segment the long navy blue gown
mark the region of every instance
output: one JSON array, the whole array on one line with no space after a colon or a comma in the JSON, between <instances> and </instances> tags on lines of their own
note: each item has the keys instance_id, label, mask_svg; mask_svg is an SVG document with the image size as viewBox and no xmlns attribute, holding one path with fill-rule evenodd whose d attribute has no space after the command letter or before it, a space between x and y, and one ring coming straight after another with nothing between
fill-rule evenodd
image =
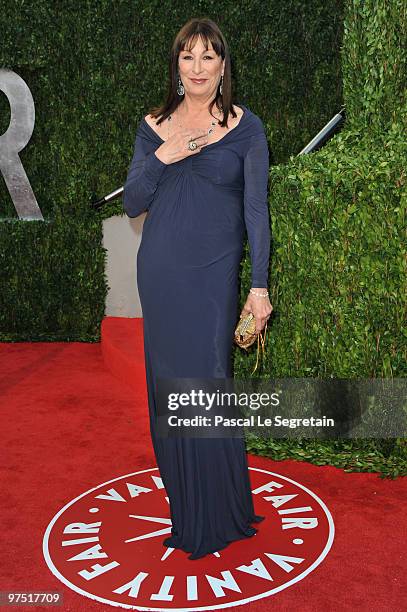
<instances>
[{"instance_id":1,"label":"long navy blue gown","mask_svg":"<svg viewBox=\"0 0 407 612\"><path fill-rule=\"evenodd\" d=\"M138 126L133 157L124 187L123 204L126 214L132 218L147 210L137 260L137 281L143 315L145 360L151 435L158 467L169 499L172 524L171 536L162 541L165 546L179 548L189 553L189 559L196 559L224 548L232 541L252 536L258 531L251 524L265 518L254 513L244 438L165 438L157 436L157 411L154 384L155 377L232 378L231 358L234 330L238 320L239 291L238 278L246 227L249 241L252 270L251 287L267 287L270 237L267 191L269 160L267 141L261 119L246 107L240 104L244 112L237 125L219 140L203 147L200 152L171 164L164 163L153 153L164 141L143 117Z\"/></svg>"}]
</instances>

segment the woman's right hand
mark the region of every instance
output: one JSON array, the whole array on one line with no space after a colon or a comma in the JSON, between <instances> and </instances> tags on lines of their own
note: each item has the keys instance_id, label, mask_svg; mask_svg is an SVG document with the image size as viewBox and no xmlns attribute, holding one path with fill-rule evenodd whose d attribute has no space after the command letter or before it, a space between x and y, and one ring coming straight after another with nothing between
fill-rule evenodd
<instances>
[{"instance_id":1,"label":"woman's right hand","mask_svg":"<svg viewBox=\"0 0 407 612\"><path fill-rule=\"evenodd\" d=\"M156 149L155 154L159 160L166 164L171 164L189 156L197 154L208 141L208 134L205 130L197 128L195 129L181 128L170 137L161 145ZM191 139L195 140L198 146L195 150L191 150L187 147Z\"/></svg>"}]
</instances>

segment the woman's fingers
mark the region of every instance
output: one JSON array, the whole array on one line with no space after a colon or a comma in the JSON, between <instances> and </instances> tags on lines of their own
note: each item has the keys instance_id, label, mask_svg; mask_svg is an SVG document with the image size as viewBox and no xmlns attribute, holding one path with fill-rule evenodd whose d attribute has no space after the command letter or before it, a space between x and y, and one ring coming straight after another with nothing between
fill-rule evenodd
<instances>
[{"instance_id":1,"label":"woman's fingers","mask_svg":"<svg viewBox=\"0 0 407 612\"><path fill-rule=\"evenodd\" d=\"M271 313L263 316L259 315L258 314L257 318L255 314L256 324L256 333L258 333L265 327L265 323L267 322L271 315Z\"/></svg>"},{"instance_id":2,"label":"woman's fingers","mask_svg":"<svg viewBox=\"0 0 407 612\"><path fill-rule=\"evenodd\" d=\"M259 334L264 328L266 323L270 317L273 310L272 304L268 301L268 304L264 304L264 302L256 299L252 299L250 295L245 305L243 306L240 317L247 315L249 313L253 313L255 320L256 324L255 335Z\"/></svg>"},{"instance_id":3,"label":"woman's fingers","mask_svg":"<svg viewBox=\"0 0 407 612\"><path fill-rule=\"evenodd\" d=\"M197 129L191 130L188 129L184 131L184 138L186 138L186 147L188 147L189 141L194 140L198 146L193 150L187 149L189 154L193 154L200 150L201 147L208 142L208 135L207 131L201 129Z\"/></svg>"}]
</instances>

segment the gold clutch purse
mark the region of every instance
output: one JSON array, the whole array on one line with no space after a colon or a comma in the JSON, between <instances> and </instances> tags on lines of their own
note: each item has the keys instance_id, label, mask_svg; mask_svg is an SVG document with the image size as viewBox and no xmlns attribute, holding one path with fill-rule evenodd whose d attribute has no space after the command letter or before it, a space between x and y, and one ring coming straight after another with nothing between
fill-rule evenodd
<instances>
[{"instance_id":1,"label":"gold clutch purse","mask_svg":"<svg viewBox=\"0 0 407 612\"><path fill-rule=\"evenodd\" d=\"M253 368L252 375L257 368L261 341L263 354L264 356L264 350L267 327L267 320L264 329L264 334L262 337L262 331L258 334L255 333L256 327L255 317L251 312L246 315L241 316L234 333L234 338L237 345L246 350L255 342L257 335L257 355L255 368Z\"/></svg>"}]
</instances>

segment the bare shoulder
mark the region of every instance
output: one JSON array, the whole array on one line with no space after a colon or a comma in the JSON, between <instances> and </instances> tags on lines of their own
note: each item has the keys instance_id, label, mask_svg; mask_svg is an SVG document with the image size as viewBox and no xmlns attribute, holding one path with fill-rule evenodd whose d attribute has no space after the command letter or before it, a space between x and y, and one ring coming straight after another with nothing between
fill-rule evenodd
<instances>
[{"instance_id":1,"label":"bare shoulder","mask_svg":"<svg viewBox=\"0 0 407 612\"><path fill-rule=\"evenodd\" d=\"M155 125L155 119L149 114L147 114L144 118L147 123L152 127L156 126Z\"/></svg>"},{"instance_id":2,"label":"bare shoulder","mask_svg":"<svg viewBox=\"0 0 407 612\"><path fill-rule=\"evenodd\" d=\"M243 114L244 113L243 109L238 106L234 105L233 104L233 108L235 112L237 115L237 120L240 120L240 118Z\"/></svg>"},{"instance_id":3,"label":"bare shoulder","mask_svg":"<svg viewBox=\"0 0 407 612\"><path fill-rule=\"evenodd\" d=\"M162 124L157 125L156 120L156 118L152 117L153 116L149 114L144 117L144 118L147 123L156 131L160 132L162 129Z\"/></svg>"},{"instance_id":4,"label":"bare shoulder","mask_svg":"<svg viewBox=\"0 0 407 612\"><path fill-rule=\"evenodd\" d=\"M232 107L237 116L233 117L230 113L228 119L228 128L226 129L232 129L238 125L244 112L244 110L238 106L234 104L233 103Z\"/></svg>"}]
</instances>

